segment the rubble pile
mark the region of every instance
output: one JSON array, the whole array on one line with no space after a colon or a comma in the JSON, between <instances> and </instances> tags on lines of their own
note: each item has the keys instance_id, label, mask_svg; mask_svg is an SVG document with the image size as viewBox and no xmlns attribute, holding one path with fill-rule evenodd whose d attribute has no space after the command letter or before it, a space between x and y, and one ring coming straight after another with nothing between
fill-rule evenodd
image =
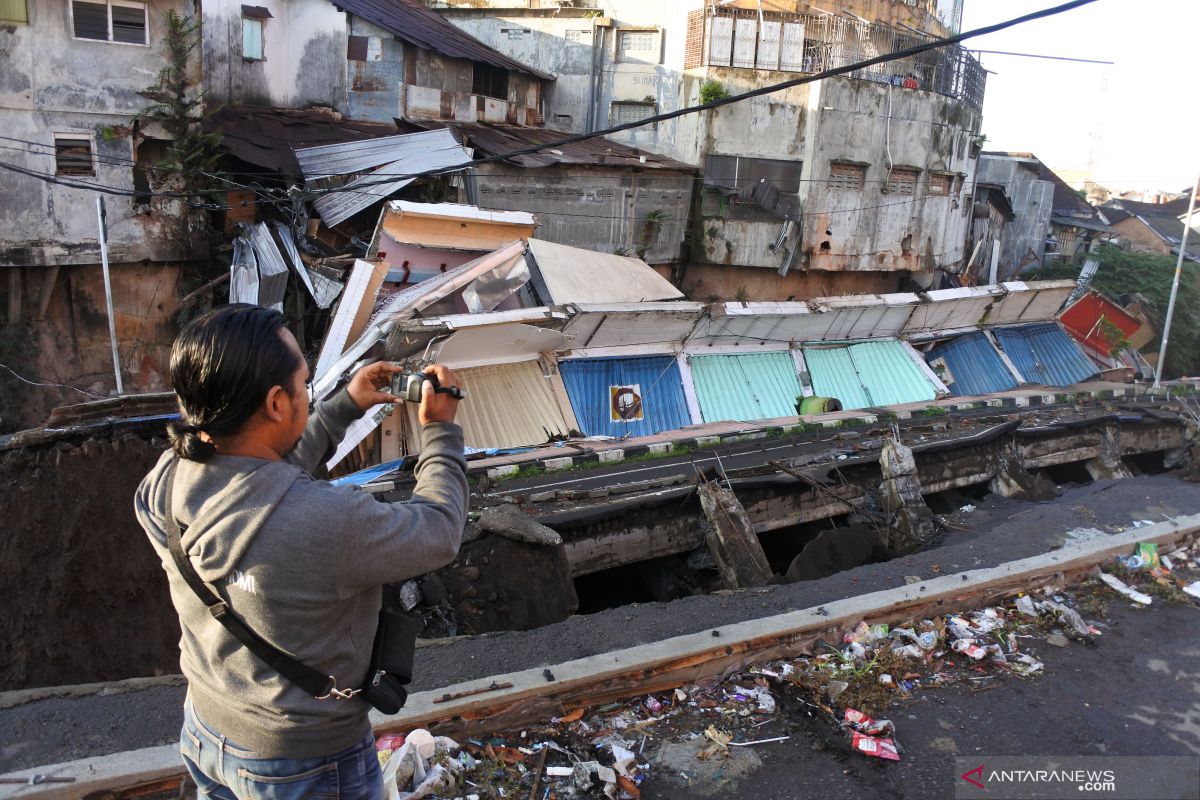
<instances>
[{"instance_id":1,"label":"rubble pile","mask_svg":"<svg viewBox=\"0 0 1200 800\"><path fill-rule=\"evenodd\" d=\"M890 626L862 621L835 643L818 639L811 655L752 665L734 674L593 708L579 708L528 729L460 742L422 730L380 736L377 744L391 800L426 798L602 798L639 800L643 782L657 770L687 782L739 771L753 749L789 740L798 714L826 730L838 749L890 762L903 758L902 731L884 716L888 708L926 690L955 685L981 691L1008 674L1027 679L1045 672L1039 648L1094 642L1105 626L1101 620L1107 585L1140 605L1151 603L1150 593L1189 603L1200 597L1200 581L1185 576L1197 568L1200 545L1159 556L1155 544L1141 544L1134 554L1114 560L1099 576L1070 591L1054 586L1016 596L1003 604Z\"/></svg>"}]
</instances>

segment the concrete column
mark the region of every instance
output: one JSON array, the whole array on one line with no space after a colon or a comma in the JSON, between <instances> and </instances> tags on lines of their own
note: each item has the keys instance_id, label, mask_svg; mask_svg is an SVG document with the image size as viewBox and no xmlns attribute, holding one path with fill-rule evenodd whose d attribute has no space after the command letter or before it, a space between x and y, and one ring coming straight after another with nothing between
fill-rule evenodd
<instances>
[{"instance_id":1,"label":"concrete column","mask_svg":"<svg viewBox=\"0 0 1200 800\"><path fill-rule=\"evenodd\" d=\"M889 516L889 527L884 533L888 540L885 544L894 552L904 552L914 549L933 535L934 531L932 513L924 501L916 465L911 449L896 440L889 440L883 447L880 458L881 471L884 479L880 486L880 505Z\"/></svg>"},{"instance_id":2,"label":"concrete column","mask_svg":"<svg viewBox=\"0 0 1200 800\"><path fill-rule=\"evenodd\" d=\"M1101 451L1099 456L1086 462L1085 467L1094 480L1130 478L1131 474L1121 460L1120 453L1119 428L1115 423L1105 426L1101 439Z\"/></svg>"},{"instance_id":3,"label":"concrete column","mask_svg":"<svg viewBox=\"0 0 1200 800\"><path fill-rule=\"evenodd\" d=\"M728 588L745 588L765 585L774 575L745 509L732 491L713 482L701 482L698 488L702 509L712 528L706 535L706 542L716 561L720 575Z\"/></svg>"}]
</instances>

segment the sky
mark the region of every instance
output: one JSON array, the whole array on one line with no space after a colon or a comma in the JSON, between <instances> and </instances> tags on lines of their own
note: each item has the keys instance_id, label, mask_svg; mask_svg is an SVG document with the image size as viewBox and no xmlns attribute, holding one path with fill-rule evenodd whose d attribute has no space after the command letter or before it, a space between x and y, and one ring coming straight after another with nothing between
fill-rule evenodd
<instances>
[{"instance_id":1,"label":"sky","mask_svg":"<svg viewBox=\"0 0 1200 800\"><path fill-rule=\"evenodd\" d=\"M1195 83L1189 59L1200 24L1200 0L1098 0L1090 5L962 43L969 50L995 50L1111 61L1111 66L985 54L979 57L988 74L981 132L988 138L983 149L1031 152L1056 171L1086 171L1091 164L1093 180L1112 190L1140 189L1178 191L1191 187L1200 168L1200 104L1192 92ZM967 31L1059 4L1056 0L965 0L962 30Z\"/></svg>"}]
</instances>

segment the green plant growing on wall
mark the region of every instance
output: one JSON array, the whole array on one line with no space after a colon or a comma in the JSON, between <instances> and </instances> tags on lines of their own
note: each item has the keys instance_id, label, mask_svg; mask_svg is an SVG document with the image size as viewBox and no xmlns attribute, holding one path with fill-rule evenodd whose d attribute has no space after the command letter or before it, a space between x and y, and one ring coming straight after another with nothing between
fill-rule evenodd
<instances>
[{"instance_id":1,"label":"green plant growing on wall","mask_svg":"<svg viewBox=\"0 0 1200 800\"><path fill-rule=\"evenodd\" d=\"M700 98L701 104L705 104L729 98L731 95L721 82L714 79L709 79L704 81L700 88Z\"/></svg>"},{"instance_id":2,"label":"green plant growing on wall","mask_svg":"<svg viewBox=\"0 0 1200 800\"><path fill-rule=\"evenodd\" d=\"M657 240L668 217L665 211L656 209L648 212L644 221L637 245L637 257L644 260L647 253Z\"/></svg>"},{"instance_id":3,"label":"green plant growing on wall","mask_svg":"<svg viewBox=\"0 0 1200 800\"><path fill-rule=\"evenodd\" d=\"M134 117L136 123L153 122L160 124L171 136L165 159L153 170L160 179L177 175L185 192L211 196L224 182L214 176L221 155L220 146L222 137L220 132L204 132L203 94L192 80L189 65L193 52L201 44L200 25L190 17L182 17L172 9L165 16L167 31L165 36L169 65L159 72L155 84L138 93L153 103Z\"/></svg>"},{"instance_id":4,"label":"green plant growing on wall","mask_svg":"<svg viewBox=\"0 0 1200 800\"><path fill-rule=\"evenodd\" d=\"M1099 322L1099 334L1109 346L1108 355L1115 358L1120 353L1124 350L1129 347L1129 341L1122 330L1114 323L1105 316L1102 316Z\"/></svg>"}]
</instances>

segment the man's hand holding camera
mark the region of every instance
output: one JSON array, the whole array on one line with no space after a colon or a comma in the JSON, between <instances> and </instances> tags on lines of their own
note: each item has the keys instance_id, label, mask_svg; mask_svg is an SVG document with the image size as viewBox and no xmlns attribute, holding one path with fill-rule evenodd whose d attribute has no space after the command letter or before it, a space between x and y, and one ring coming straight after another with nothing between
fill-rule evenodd
<instances>
[{"instance_id":1,"label":"man's hand holding camera","mask_svg":"<svg viewBox=\"0 0 1200 800\"><path fill-rule=\"evenodd\" d=\"M394 394L391 390L394 377L405 372L404 367L391 362L380 361L361 368L350 381L347 391L358 407L365 411L378 404L399 402L405 399ZM418 419L421 425L433 422L454 422L459 399L444 392L435 392L435 382L429 380L422 382L420 404L418 408ZM435 364L425 367L421 373L435 377L437 386L444 388L459 387L458 379L450 369L442 365Z\"/></svg>"}]
</instances>

